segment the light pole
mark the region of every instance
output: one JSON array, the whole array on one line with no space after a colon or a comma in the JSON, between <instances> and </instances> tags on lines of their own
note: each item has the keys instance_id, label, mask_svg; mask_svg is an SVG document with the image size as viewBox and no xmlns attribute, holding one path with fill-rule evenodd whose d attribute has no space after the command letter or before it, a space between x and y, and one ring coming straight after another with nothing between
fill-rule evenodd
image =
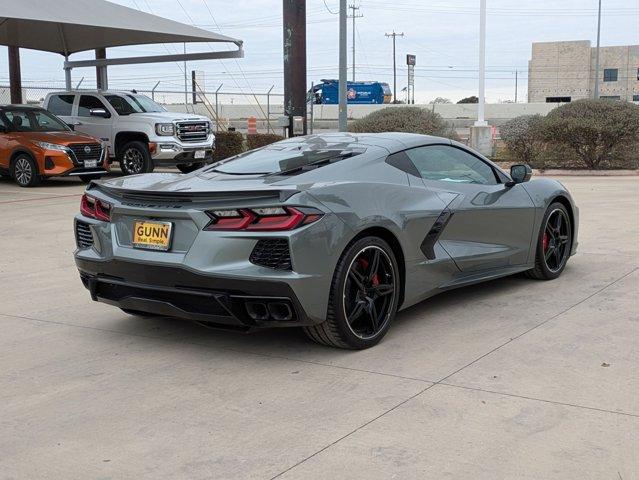
<instances>
[{"instance_id":1,"label":"light pole","mask_svg":"<svg viewBox=\"0 0 639 480\"><path fill-rule=\"evenodd\" d=\"M347 131L347 4L346 0L340 0L339 21L339 86L338 91L339 103L338 128L341 133Z\"/></svg>"},{"instance_id":2,"label":"light pole","mask_svg":"<svg viewBox=\"0 0 639 480\"><path fill-rule=\"evenodd\" d=\"M478 116L477 120L475 123L476 126L485 126L488 124L485 120L485 61L486 39L486 0L480 0L480 24L479 59L479 93Z\"/></svg>"},{"instance_id":3,"label":"light pole","mask_svg":"<svg viewBox=\"0 0 639 480\"><path fill-rule=\"evenodd\" d=\"M601 0L599 0L598 13L597 41L596 54L595 77L594 95L594 99L599 99L599 82L600 60L600 45L601 23L601 16L602 4Z\"/></svg>"}]
</instances>

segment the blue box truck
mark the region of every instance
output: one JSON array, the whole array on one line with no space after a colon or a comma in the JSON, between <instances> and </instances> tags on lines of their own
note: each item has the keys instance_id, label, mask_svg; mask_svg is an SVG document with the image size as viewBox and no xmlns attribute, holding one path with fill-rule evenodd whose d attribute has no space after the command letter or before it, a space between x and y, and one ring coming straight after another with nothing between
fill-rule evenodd
<instances>
[{"instance_id":1,"label":"blue box truck","mask_svg":"<svg viewBox=\"0 0 639 480\"><path fill-rule=\"evenodd\" d=\"M359 81L353 82L349 81L347 84L347 104L382 104L391 103L392 99L392 91L387 83L372 81ZM338 104L339 100L338 96L339 84L338 80L329 80L323 79L320 84L314 85L312 92L313 102L317 104Z\"/></svg>"}]
</instances>

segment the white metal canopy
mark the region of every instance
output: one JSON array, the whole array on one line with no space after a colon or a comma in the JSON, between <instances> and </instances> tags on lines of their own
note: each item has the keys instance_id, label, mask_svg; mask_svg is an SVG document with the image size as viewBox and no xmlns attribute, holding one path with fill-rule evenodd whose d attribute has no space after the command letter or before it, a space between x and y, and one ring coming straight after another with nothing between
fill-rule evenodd
<instances>
[{"instance_id":1,"label":"white metal canopy","mask_svg":"<svg viewBox=\"0 0 639 480\"><path fill-rule=\"evenodd\" d=\"M67 56L77 52L100 48L143 44L197 42L218 42L233 43L240 47L243 43L239 40L103 0L1 0L0 5L0 44L58 53Z\"/></svg>"},{"instance_id":2,"label":"white metal canopy","mask_svg":"<svg viewBox=\"0 0 639 480\"><path fill-rule=\"evenodd\" d=\"M242 41L226 36L143 12L103 0L0 0L0 45L59 53L65 56L64 66L68 89L71 81L70 74L72 68L80 67L169 62L243 57ZM238 49L184 54L74 61L69 61L68 56L77 52L121 46L166 43L213 43L233 43Z\"/></svg>"}]
</instances>

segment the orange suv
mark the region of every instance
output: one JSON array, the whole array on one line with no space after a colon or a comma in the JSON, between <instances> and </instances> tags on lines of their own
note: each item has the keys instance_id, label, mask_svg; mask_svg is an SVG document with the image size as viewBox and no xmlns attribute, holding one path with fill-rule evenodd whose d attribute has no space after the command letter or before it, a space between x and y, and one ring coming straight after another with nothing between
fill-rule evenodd
<instances>
[{"instance_id":1,"label":"orange suv","mask_svg":"<svg viewBox=\"0 0 639 480\"><path fill-rule=\"evenodd\" d=\"M42 108L22 105L0 106L0 175L11 176L21 188L35 186L44 178L60 176L76 176L85 182L99 178L107 172L109 167L106 149L101 142L93 137L75 132L59 118Z\"/></svg>"}]
</instances>

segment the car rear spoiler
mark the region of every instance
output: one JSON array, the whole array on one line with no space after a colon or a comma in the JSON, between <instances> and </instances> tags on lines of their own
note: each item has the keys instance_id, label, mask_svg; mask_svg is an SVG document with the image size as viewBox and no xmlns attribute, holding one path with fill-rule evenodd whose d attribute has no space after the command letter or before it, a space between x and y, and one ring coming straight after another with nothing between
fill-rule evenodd
<instances>
[{"instance_id":1,"label":"car rear spoiler","mask_svg":"<svg viewBox=\"0 0 639 480\"><path fill-rule=\"evenodd\" d=\"M206 191L171 192L147 190L143 191L126 189L117 187L108 186L93 182L86 190L97 190L103 192L108 195L126 201L136 201L143 202L150 201L168 203L209 202L248 201L260 201L272 199L273 201L284 202L301 191L293 187L224 190Z\"/></svg>"}]
</instances>

